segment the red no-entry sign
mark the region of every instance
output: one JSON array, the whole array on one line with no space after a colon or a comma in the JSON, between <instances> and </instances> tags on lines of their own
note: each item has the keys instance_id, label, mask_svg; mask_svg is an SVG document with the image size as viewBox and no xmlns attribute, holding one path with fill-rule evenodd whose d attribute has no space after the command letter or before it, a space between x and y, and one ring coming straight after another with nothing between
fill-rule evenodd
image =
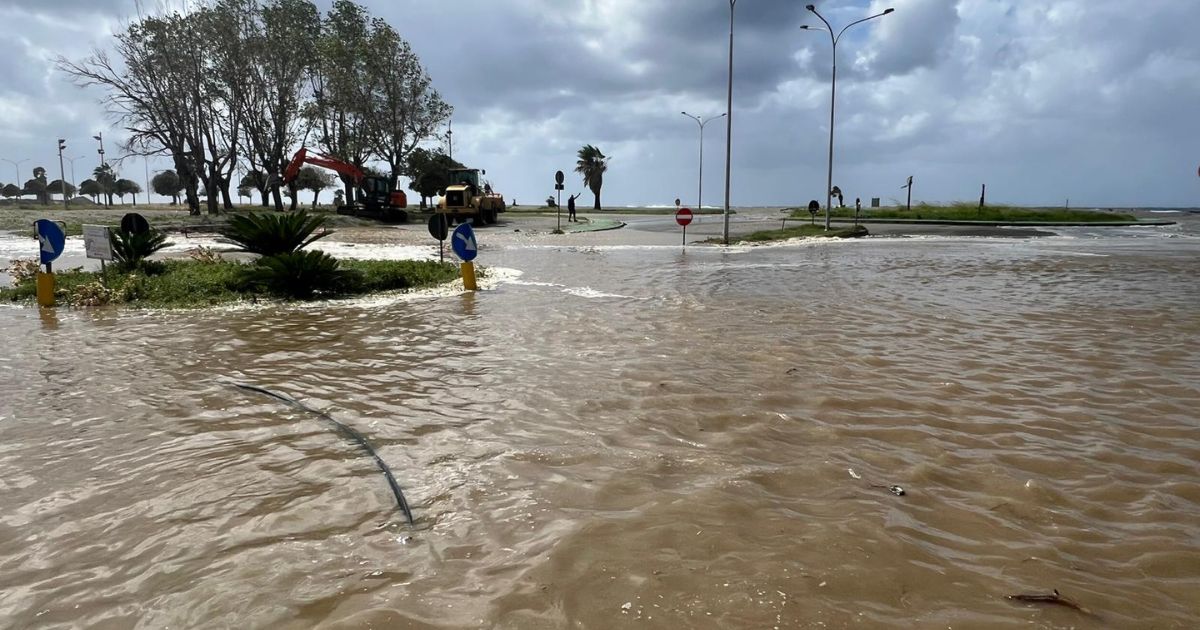
<instances>
[{"instance_id":1,"label":"red no-entry sign","mask_svg":"<svg viewBox=\"0 0 1200 630\"><path fill-rule=\"evenodd\" d=\"M685 227L691 223L693 219L693 214L691 210L687 208L682 208L675 214L675 218L678 224Z\"/></svg>"}]
</instances>

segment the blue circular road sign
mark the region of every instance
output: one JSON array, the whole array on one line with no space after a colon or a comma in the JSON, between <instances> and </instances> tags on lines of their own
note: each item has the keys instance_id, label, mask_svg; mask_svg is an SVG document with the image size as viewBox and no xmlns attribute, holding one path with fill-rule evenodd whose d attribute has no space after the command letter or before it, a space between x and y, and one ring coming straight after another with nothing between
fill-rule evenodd
<instances>
[{"instance_id":1,"label":"blue circular road sign","mask_svg":"<svg viewBox=\"0 0 1200 630\"><path fill-rule=\"evenodd\" d=\"M55 260L62 254L65 247L65 234L60 226L55 222L48 219L41 219L35 222L35 228L39 244L41 264L47 264Z\"/></svg>"},{"instance_id":2,"label":"blue circular road sign","mask_svg":"<svg viewBox=\"0 0 1200 630\"><path fill-rule=\"evenodd\" d=\"M469 262L474 260L478 253L477 243L473 230L469 224L463 223L458 226L454 231L451 239L453 250L457 256L465 262Z\"/></svg>"}]
</instances>

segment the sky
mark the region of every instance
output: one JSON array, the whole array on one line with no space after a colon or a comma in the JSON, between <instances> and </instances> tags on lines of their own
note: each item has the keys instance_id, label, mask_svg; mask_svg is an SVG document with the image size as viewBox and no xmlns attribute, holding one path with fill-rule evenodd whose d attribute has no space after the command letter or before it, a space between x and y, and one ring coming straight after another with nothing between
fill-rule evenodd
<instances>
[{"instance_id":1,"label":"sky","mask_svg":"<svg viewBox=\"0 0 1200 630\"><path fill-rule=\"evenodd\" d=\"M1199 0L826 0L816 8L836 29L892 6L894 13L852 27L839 39L833 182L851 199L904 202L906 177L914 177L913 202L977 201L984 183L990 202L1071 207L1200 206L1200 6ZM699 125L681 111L707 118L726 111L730 15L729 0L360 0L372 13L389 21L413 45L446 101L454 106L453 157L483 170L497 191L521 205L541 204L552 191L556 169L568 173L566 193L586 191L573 167L579 147L592 143L611 158L602 193L605 206L697 204L700 142ZM731 205L796 206L824 197L829 144L832 47L828 33L799 28L822 23L798 0L738 0L734 14ZM111 45L112 35L140 13L183 4L184 0L0 0L0 18L7 32L0 45L0 159L19 162L19 184L39 165L58 178L56 138L68 139L66 178L78 182L98 163L94 134L103 130L108 158L116 158L121 131L98 103L101 92L74 86L52 66L56 54L75 59ZM726 120L704 126L703 206L722 206L725 190ZM134 158L121 164L121 175L145 184L146 172L170 167L166 160ZM15 181L14 164L0 160L0 184Z\"/></svg>"}]
</instances>

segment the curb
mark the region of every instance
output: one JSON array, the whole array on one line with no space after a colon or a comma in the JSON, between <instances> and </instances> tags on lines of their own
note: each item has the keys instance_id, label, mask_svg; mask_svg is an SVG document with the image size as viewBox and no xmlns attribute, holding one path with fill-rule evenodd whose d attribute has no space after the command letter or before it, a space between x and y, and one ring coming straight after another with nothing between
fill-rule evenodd
<instances>
[{"instance_id":1,"label":"curb","mask_svg":"<svg viewBox=\"0 0 1200 630\"><path fill-rule=\"evenodd\" d=\"M591 219L585 217L586 225L576 226L568 230L567 233L580 233L606 231L620 229L626 226L624 222L608 219Z\"/></svg>"},{"instance_id":2,"label":"curb","mask_svg":"<svg viewBox=\"0 0 1200 630\"><path fill-rule=\"evenodd\" d=\"M1156 227L1176 225L1176 222L1167 220L1147 221L1059 222L1016 221L1005 222L991 221L944 220L926 219L897 219L875 218L860 218L857 223L864 224L928 225L946 225L988 227L1140 227ZM831 218L831 223L853 223L854 219ZM783 221L798 221L804 219L792 217L786 217Z\"/></svg>"}]
</instances>

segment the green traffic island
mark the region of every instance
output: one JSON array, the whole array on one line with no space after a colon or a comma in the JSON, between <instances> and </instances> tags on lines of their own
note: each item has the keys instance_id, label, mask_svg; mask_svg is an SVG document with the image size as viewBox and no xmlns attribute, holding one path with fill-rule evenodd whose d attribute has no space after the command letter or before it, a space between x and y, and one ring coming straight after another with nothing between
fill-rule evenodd
<instances>
[{"instance_id":1,"label":"green traffic island","mask_svg":"<svg viewBox=\"0 0 1200 630\"><path fill-rule=\"evenodd\" d=\"M759 243L781 241L798 238L833 238L842 239L859 238L869 236L867 228L861 225L837 228L826 230L823 225L806 224L779 229L755 232L734 238L735 242ZM724 242L721 237L715 237L700 242L706 244L720 244Z\"/></svg>"},{"instance_id":2,"label":"green traffic island","mask_svg":"<svg viewBox=\"0 0 1200 630\"><path fill-rule=\"evenodd\" d=\"M105 274L77 269L56 272L56 300L59 305L78 308L112 305L146 309L189 309L250 303L302 301L320 299L352 298L385 293L434 287L456 280L460 274L455 264L432 261L337 260L318 250L309 250L289 259L272 258L246 263L223 260L181 260L149 261L133 270L114 265ZM0 288L0 302L35 305L36 289L33 277L19 279L12 288Z\"/></svg>"},{"instance_id":3,"label":"green traffic island","mask_svg":"<svg viewBox=\"0 0 1200 630\"><path fill-rule=\"evenodd\" d=\"M119 222L126 213L135 212L141 214L157 228L165 232L183 234L218 233L227 228L232 217L262 212L274 212L273 208L265 207L243 206L227 210L217 215L190 215L185 206L146 205L118 205L107 208L90 202L86 205L79 204L73 199L70 208L64 208L61 203L50 205L23 205L0 207L0 231L9 231L20 234L32 232L33 222L42 218L61 220L66 236L81 236L83 225L111 225ZM321 206L317 208L298 208L298 210L325 217L325 227L376 227L381 225L378 221L337 214L333 206ZM286 207L283 213L290 214Z\"/></svg>"},{"instance_id":4,"label":"green traffic island","mask_svg":"<svg viewBox=\"0 0 1200 630\"><path fill-rule=\"evenodd\" d=\"M333 232L316 230L324 226L324 216L311 216L302 211L290 214L241 215L234 217L221 235L238 245L238 251L257 256L248 262L228 260L209 248L196 248L187 259L149 260L152 255L170 245L164 232L152 229L136 234L113 230L110 241L114 263L104 273L78 269L55 272L55 297L58 304L73 307L121 305L137 308L195 308L257 302L348 298L433 287L451 282L460 276L456 264L430 261L340 260L322 251L304 248ZM15 285L0 289L0 301L36 304L36 275L40 266L34 261L15 261L7 270Z\"/></svg>"},{"instance_id":5,"label":"green traffic island","mask_svg":"<svg viewBox=\"0 0 1200 630\"><path fill-rule=\"evenodd\" d=\"M1170 225L1174 222L1152 221L1141 221L1129 214L1090 210L1074 210L1059 208L1032 208L998 205L986 205L981 208L978 204L960 202L948 205L917 204L910 210L904 207L863 208L857 220L861 223L910 223L956 225L999 226L1139 226ZM840 222L855 220L854 208L833 208L830 214L831 218ZM794 209L790 217L798 219L809 219L811 215L807 209Z\"/></svg>"}]
</instances>

